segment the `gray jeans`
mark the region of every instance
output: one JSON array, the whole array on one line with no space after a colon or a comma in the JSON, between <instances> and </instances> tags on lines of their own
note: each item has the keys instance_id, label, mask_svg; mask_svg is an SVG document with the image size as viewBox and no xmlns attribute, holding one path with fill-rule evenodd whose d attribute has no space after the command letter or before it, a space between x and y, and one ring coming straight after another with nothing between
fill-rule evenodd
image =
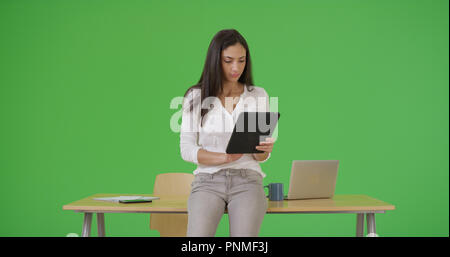
<instances>
[{"instance_id":1,"label":"gray jeans","mask_svg":"<svg viewBox=\"0 0 450 257\"><path fill-rule=\"evenodd\" d=\"M217 227L225 210L228 210L229 220L229 229L231 237L244 237L249 236L254 237L258 236L262 221L267 209L267 201L262 183L263 178L258 172L248 169L224 169L212 174L201 173L196 175L192 183L191 192L188 201L188 222L187 237L211 237L215 235Z\"/></svg>"}]
</instances>

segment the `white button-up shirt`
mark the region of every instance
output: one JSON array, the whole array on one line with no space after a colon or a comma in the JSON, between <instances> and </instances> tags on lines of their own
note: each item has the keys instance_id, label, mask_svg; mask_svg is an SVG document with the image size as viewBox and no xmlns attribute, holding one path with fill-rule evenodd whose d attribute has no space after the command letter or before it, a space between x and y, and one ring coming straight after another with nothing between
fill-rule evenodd
<instances>
[{"instance_id":1,"label":"white button-up shirt","mask_svg":"<svg viewBox=\"0 0 450 257\"><path fill-rule=\"evenodd\" d=\"M263 88L255 86L250 86L250 92L244 84L244 92L242 93L236 106L232 113L228 112L222 104L219 98L213 97L205 100L202 104L203 108L211 108L203 118L203 126L200 126L200 101L201 93L200 89L194 89L187 95L183 102L183 110L180 137L180 150L182 158L186 161L198 164L193 174L203 173L207 173L211 174L225 168L242 169L251 169L257 171L264 177L266 176L259 164L260 162L254 159L253 154L245 154L239 159L233 162L217 165L205 165L198 163L197 155L199 149L203 149L207 151L225 153L226 148L234 128L234 126L240 113L245 111L250 112L269 112L269 96ZM194 107L192 111L189 110L193 101ZM266 161L270 157L270 153L268 158L262 162Z\"/></svg>"}]
</instances>

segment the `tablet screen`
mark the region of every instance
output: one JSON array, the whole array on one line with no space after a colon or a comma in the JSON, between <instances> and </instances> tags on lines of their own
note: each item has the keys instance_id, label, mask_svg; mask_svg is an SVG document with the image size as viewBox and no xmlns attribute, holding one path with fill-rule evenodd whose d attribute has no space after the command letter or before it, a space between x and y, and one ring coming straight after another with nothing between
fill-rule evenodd
<instances>
[{"instance_id":1,"label":"tablet screen","mask_svg":"<svg viewBox=\"0 0 450 257\"><path fill-rule=\"evenodd\" d=\"M260 142L265 141L265 138L271 137L276 127L277 122L280 116L279 112L242 112L239 116L237 121L234 127L233 132L231 136L227 146L226 153L262 153L262 151L256 150L255 146L256 147Z\"/></svg>"}]
</instances>

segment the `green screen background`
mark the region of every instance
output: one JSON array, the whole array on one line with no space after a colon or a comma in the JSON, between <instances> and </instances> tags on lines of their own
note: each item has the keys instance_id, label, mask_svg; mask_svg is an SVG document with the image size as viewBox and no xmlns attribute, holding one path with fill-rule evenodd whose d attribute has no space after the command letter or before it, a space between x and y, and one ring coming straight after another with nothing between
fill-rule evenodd
<instances>
[{"instance_id":1,"label":"green screen background","mask_svg":"<svg viewBox=\"0 0 450 257\"><path fill-rule=\"evenodd\" d=\"M65 236L71 232L81 234L83 214L62 210L63 205L96 193L152 193L155 175L167 172L193 172L195 166L182 160L179 151L179 134L170 130L170 118L177 110L169 108L170 101L183 93L200 78L208 46L215 33L222 29L235 28L246 38L252 55L254 84L266 89L270 96L279 98L279 110L282 114L278 129L278 140L269 161L260 165L266 174L265 183L283 182L287 191L292 160L339 159L340 163L336 194L365 194L395 205L396 210L376 215L377 233L381 236L448 236L449 227L448 26L448 1L390 1L333 1L234 1L10 1L0 1L0 143L1 201L0 236ZM265 216L260 236L355 236L356 214L278 214ZM105 214L106 236L159 236L158 232L149 229L149 214ZM215 235L228 237L228 216L224 215ZM97 235L95 215L91 234Z\"/></svg>"}]
</instances>

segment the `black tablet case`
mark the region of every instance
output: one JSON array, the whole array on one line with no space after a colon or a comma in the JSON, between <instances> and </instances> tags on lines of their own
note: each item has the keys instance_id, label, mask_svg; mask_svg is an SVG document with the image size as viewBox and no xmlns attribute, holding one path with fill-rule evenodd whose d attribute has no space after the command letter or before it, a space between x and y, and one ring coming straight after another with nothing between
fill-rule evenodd
<instances>
[{"instance_id":1,"label":"black tablet case","mask_svg":"<svg viewBox=\"0 0 450 257\"><path fill-rule=\"evenodd\" d=\"M260 141L264 141L266 137L270 137L275 129L278 120L281 115L277 112L242 112L239 116L235 125L234 129L227 146L226 153L230 154L235 153L263 153L263 151L256 150L255 147L259 145Z\"/></svg>"}]
</instances>

